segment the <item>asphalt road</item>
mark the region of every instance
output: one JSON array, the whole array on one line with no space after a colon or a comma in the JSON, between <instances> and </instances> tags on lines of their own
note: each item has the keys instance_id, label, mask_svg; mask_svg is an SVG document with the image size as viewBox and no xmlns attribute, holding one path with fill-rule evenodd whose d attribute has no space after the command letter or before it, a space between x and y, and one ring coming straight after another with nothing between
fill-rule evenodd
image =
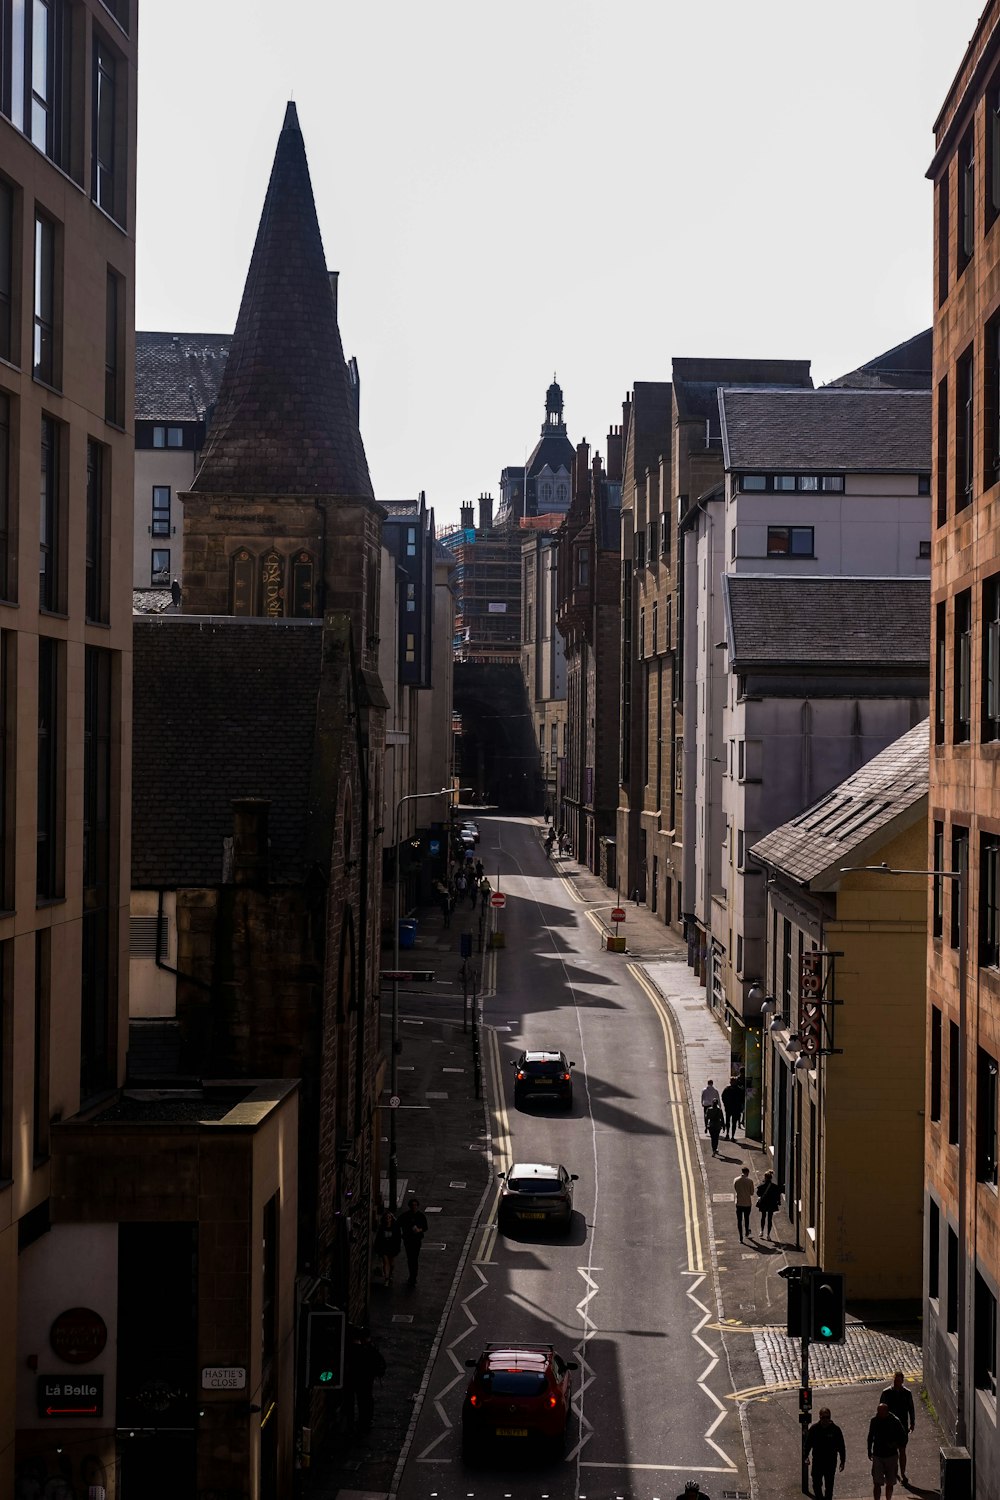
<instances>
[{"instance_id":1,"label":"asphalt road","mask_svg":"<svg viewBox=\"0 0 1000 1500\"><path fill-rule=\"evenodd\" d=\"M487 964L483 1024L495 1172L516 1160L560 1162L577 1174L574 1222L570 1234L496 1233L496 1193L490 1192L443 1333L398 1490L401 1500L538 1495L550 1499L638 1496L670 1500L694 1477L713 1496L749 1488L738 1415L725 1397L733 1389L721 1344L705 1327L720 1316L696 1169L686 1082L668 1012L625 959L603 952L599 934L556 863L547 861L532 824L482 818L482 854L491 880L508 894L500 924L507 944L495 967L495 994ZM515 1452L467 1466L461 1456L461 1406L469 1372L464 1365L486 1342L507 1339L552 1342L565 1357L578 1360L572 1425L565 1461L541 1463ZM569 1114L540 1105L514 1110L510 1061L523 1046L563 1048L575 1062L573 1108Z\"/></svg>"}]
</instances>

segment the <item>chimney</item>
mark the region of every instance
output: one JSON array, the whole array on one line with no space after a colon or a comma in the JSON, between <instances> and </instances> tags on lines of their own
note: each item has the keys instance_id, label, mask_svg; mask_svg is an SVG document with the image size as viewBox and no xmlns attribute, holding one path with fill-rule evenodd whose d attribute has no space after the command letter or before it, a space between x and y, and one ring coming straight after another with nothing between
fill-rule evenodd
<instances>
[{"instance_id":1,"label":"chimney","mask_svg":"<svg viewBox=\"0 0 1000 1500\"><path fill-rule=\"evenodd\" d=\"M589 446L584 438L577 444L574 465L573 488L574 500L587 498L589 491L589 477L590 455Z\"/></svg>"},{"instance_id":2,"label":"chimney","mask_svg":"<svg viewBox=\"0 0 1000 1500\"><path fill-rule=\"evenodd\" d=\"M475 524L474 519L474 505L471 501L460 506L460 524L463 529L468 530L474 529Z\"/></svg>"},{"instance_id":3,"label":"chimney","mask_svg":"<svg viewBox=\"0 0 1000 1500\"><path fill-rule=\"evenodd\" d=\"M622 426L612 426L609 430L607 441L607 478L613 482L620 482L622 478L622 467L623 451Z\"/></svg>"},{"instance_id":4,"label":"chimney","mask_svg":"<svg viewBox=\"0 0 1000 1500\"><path fill-rule=\"evenodd\" d=\"M484 493L479 496L480 518L480 528L484 531L492 530L493 520L493 499L491 495Z\"/></svg>"},{"instance_id":5,"label":"chimney","mask_svg":"<svg viewBox=\"0 0 1000 1500\"><path fill-rule=\"evenodd\" d=\"M239 886L266 886L268 881L269 817L270 801L266 799L249 798L233 800L232 805L233 812L233 883Z\"/></svg>"}]
</instances>

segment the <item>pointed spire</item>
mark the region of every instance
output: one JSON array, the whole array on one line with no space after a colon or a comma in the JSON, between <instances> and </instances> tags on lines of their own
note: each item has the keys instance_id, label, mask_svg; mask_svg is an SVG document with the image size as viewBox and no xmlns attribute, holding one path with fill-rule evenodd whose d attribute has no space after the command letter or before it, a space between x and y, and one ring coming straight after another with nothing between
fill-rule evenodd
<instances>
[{"instance_id":1,"label":"pointed spire","mask_svg":"<svg viewBox=\"0 0 1000 1500\"><path fill-rule=\"evenodd\" d=\"M342 346L296 107L288 102L235 330L208 437L203 462L191 488L194 492L234 495L330 495L349 499L372 498L372 488Z\"/></svg>"}]
</instances>

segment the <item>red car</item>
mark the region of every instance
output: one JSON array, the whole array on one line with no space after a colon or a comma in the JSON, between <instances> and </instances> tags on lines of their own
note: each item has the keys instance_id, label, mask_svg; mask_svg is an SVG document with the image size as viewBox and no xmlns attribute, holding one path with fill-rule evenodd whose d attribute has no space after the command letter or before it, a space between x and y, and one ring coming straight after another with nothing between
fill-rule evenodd
<instances>
[{"instance_id":1,"label":"red car","mask_svg":"<svg viewBox=\"0 0 1000 1500\"><path fill-rule=\"evenodd\" d=\"M571 1411L571 1372L578 1368L577 1362L564 1360L550 1344L488 1344L478 1359L465 1361L473 1370L464 1401L462 1415L462 1453L467 1461L475 1457L485 1443L493 1443L513 1451L521 1451L535 1444L560 1455L564 1452Z\"/></svg>"}]
</instances>

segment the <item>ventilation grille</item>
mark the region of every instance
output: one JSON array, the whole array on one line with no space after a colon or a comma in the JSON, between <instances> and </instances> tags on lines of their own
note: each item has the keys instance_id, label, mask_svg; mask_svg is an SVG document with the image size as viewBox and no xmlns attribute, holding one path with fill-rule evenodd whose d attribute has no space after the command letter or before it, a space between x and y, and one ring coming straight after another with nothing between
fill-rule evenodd
<instances>
[{"instance_id":1,"label":"ventilation grille","mask_svg":"<svg viewBox=\"0 0 1000 1500\"><path fill-rule=\"evenodd\" d=\"M130 936L129 949L130 957L155 959L157 955L157 930L158 924L160 929L160 956L165 955L167 944L167 917L152 916L131 916L129 923Z\"/></svg>"}]
</instances>

